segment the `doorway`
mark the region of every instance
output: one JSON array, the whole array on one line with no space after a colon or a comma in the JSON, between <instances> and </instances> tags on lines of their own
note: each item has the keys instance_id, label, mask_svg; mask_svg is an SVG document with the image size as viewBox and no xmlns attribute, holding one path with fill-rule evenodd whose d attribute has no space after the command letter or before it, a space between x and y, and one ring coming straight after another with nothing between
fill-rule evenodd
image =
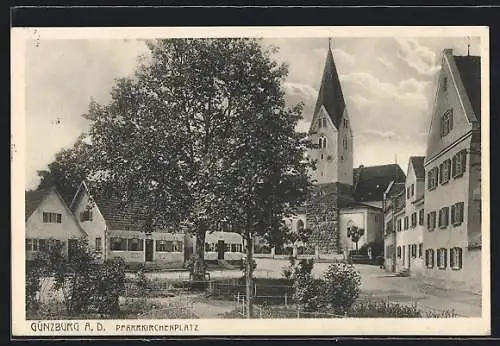
<instances>
[{"instance_id":1,"label":"doorway","mask_svg":"<svg viewBox=\"0 0 500 346\"><path fill-rule=\"evenodd\" d=\"M75 239L68 239L68 260L70 260L76 255L77 249L77 240Z\"/></svg>"},{"instance_id":2,"label":"doorway","mask_svg":"<svg viewBox=\"0 0 500 346\"><path fill-rule=\"evenodd\" d=\"M145 261L148 262L152 262L153 260L153 240L151 239L146 239L145 242Z\"/></svg>"},{"instance_id":3,"label":"doorway","mask_svg":"<svg viewBox=\"0 0 500 346\"><path fill-rule=\"evenodd\" d=\"M219 240L218 243L218 260L224 260L225 244L224 240Z\"/></svg>"}]
</instances>

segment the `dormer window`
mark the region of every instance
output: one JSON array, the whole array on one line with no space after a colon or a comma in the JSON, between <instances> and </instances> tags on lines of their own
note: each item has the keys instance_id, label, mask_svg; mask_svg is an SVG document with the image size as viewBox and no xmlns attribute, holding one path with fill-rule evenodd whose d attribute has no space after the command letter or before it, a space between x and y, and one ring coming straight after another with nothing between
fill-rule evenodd
<instances>
[{"instance_id":1,"label":"dormer window","mask_svg":"<svg viewBox=\"0 0 500 346\"><path fill-rule=\"evenodd\" d=\"M441 137L443 137L450 133L453 127L453 109L449 108L441 117Z\"/></svg>"}]
</instances>

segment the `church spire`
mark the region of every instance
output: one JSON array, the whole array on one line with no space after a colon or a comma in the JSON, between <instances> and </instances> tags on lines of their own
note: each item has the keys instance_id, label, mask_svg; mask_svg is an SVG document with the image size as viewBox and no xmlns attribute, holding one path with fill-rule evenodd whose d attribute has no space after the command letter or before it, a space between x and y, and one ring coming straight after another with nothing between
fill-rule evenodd
<instances>
[{"instance_id":1,"label":"church spire","mask_svg":"<svg viewBox=\"0 0 500 346\"><path fill-rule=\"evenodd\" d=\"M331 46L331 37L328 40L328 50L325 64L320 88L314 112L316 115L320 110L323 105L336 128L339 128L343 115L345 107L345 103L337 71L333 57Z\"/></svg>"}]
</instances>

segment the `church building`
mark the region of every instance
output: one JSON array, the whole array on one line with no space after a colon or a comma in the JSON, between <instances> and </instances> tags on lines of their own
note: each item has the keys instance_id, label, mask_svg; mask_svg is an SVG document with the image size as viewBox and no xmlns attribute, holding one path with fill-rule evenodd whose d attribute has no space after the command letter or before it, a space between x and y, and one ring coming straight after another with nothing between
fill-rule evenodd
<instances>
[{"instance_id":1,"label":"church building","mask_svg":"<svg viewBox=\"0 0 500 346\"><path fill-rule=\"evenodd\" d=\"M382 203L384 193L391 182L405 182L405 174L397 164L391 164L367 167L361 166L355 169L353 165L354 152L352 127L332 51L330 46L327 54L321 83L309 131L309 137L316 146L308 152L308 157L316 161L316 169L310 172L315 188L309 200L299 214L289 221L292 230L305 227L313 231L306 246L308 253L314 253L318 256L327 257L345 256L348 252L369 243L376 244L381 250L383 245L383 216ZM356 244L349 235L349 231L356 228L363 229L364 233Z\"/></svg>"}]
</instances>

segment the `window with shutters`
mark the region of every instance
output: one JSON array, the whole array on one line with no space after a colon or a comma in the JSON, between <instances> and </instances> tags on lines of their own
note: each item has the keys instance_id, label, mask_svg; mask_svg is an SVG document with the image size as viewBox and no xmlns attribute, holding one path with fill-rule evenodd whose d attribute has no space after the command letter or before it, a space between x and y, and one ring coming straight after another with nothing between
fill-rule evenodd
<instances>
[{"instance_id":1,"label":"window with shutters","mask_svg":"<svg viewBox=\"0 0 500 346\"><path fill-rule=\"evenodd\" d=\"M427 226L428 230L433 230L436 226L436 212L434 211L432 212L430 212L427 216Z\"/></svg>"},{"instance_id":2,"label":"window with shutters","mask_svg":"<svg viewBox=\"0 0 500 346\"><path fill-rule=\"evenodd\" d=\"M453 128L453 109L449 108L451 109L446 110L442 116L441 117L441 137L445 136L451 132Z\"/></svg>"},{"instance_id":3,"label":"window with shutters","mask_svg":"<svg viewBox=\"0 0 500 346\"><path fill-rule=\"evenodd\" d=\"M404 219L404 228L406 231L409 227L409 220L408 216L405 216Z\"/></svg>"},{"instance_id":4,"label":"window with shutters","mask_svg":"<svg viewBox=\"0 0 500 346\"><path fill-rule=\"evenodd\" d=\"M445 248L441 248L437 250L436 263L438 268L441 269L446 269L447 265L447 249Z\"/></svg>"},{"instance_id":5,"label":"window with shutters","mask_svg":"<svg viewBox=\"0 0 500 346\"><path fill-rule=\"evenodd\" d=\"M397 249L397 257L400 258L401 258L401 246L398 246Z\"/></svg>"},{"instance_id":6,"label":"window with shutters","mask_svg":"<svg viewBox=\"0 0 500 346\"><path fill-rule=\"evenodd\" d=\"M411 219L411 225L412 227L416 227L417 223L417 215L415 211L413 214L412 212Z\"/></svg>"},{"instance_id":7,"label":"window with shutters","mask_svg":"<svg viewBox=\"0 0 500 346\"><path fill-rule=\"evenodd\" d=\"M433 190L437 187L437 183L439 171L439 167L435 167L428 171L428 190Z\"/></svg>"},{"instance_id":8,"label":"window with shutters","mask_svg":"<svg viewBox=\"0 0 500 346\"><path fill-rule=\"evenodd\" d=\"M438 226L441 228L446 228L449 224L449 207L444 207L439 210L439 219Z\"/></svg>"},{"instance_id":9,"label":"window with shutters","mask_svg":"<svg viewBox=\"0 0 500 346\"><path fill-rule=\"evenodd\" d=\"M427 268L433 268L434 266L434 250L432 249L427 249L425 252L425 264Z\"/></svg>"},{"instance_id":10,"label":"window with shutters","mask_svg":"<svg viewBox=\"0 0 500 346\"><path fill-rule=\"evenodd\" d=\"M413 183L411 186L411 196L414 196L415 192L415 187Z\"/></svg>"},{"instance_id":11,"label":"window with shutters","mask_svg":"<svg viewBox=\"0 0 500 346\"><path fill-rule=\"evenodd\" d=\"M454 270L460 270L462 267L462 249L458 247L455 247L450 249L450 267Z\"/></svg>"},{"instance_id":12,"label":"window with shutters","mask_svg":"<svg viewBox=\"0 0 500 346\"><path fill-rule=\"evenodd\" d=\"M422 258L423 254L423 243L420 243L418 246L418 257L421 258Z\"/></svg>"},{"instance_id":13,"label":"window with shutters","mask_svg":"<svg viewBox=\"0 0 500 346\"><path fill-rule=\"evenodd\" d=\"M424 209L420 209L419 212L419 225L423 225L424 223Z\"/></svg>"},{"instance_id":14,"label":"window with shutters","mask_svg":"<svg viewBox=\"0 0 500 346\"><path fill-rule=\"evenodd\" d=\"M417 254L417 249L416 244L412 244L411 247L411 256L412 258L416 258Z\"/></svg>"},{"instance_id":15,"label":"window with shutters","mask_svg":"<svg viewBox=\"0 0 500 346\"><path fill-rule=\"evenodd\" d=\"M447 184L450 179L451 161L449 158L442 163L440 164L439 179L440 184Z\"/></svg>"},{"instance_id":16,"label":"window with shutters","mask_svg":"<svg viewBox=\"0 0 500 346\"><path fill-rule=\"evenodd\" d=\"M397 224L397 231L401 231L402 229L402 219L398 219Z\"/></svg>"},{"instance_id":17,"label":"window with shutters","mask_svg":"<svg viewBox=\"0 0 500 346\"><path fill-rule=\"evenodd\" d=\"M466 150L464 149L459 152L455 155L453 156L452 161L452 175L454 178L458 178L462 176L464 174L466 166Z\"/></svg>"},{"instance_id":18,"label":"window with shutters","mask_svg":"<svg viewBox=\"0 0 500 346\"><path fill-rule=\"evenodd\" d=\"M464 202L458 202L451 206L451 222L453 226L457 226L461 224L463 222L464 216Z\"/></svg>"}]
</instances>

